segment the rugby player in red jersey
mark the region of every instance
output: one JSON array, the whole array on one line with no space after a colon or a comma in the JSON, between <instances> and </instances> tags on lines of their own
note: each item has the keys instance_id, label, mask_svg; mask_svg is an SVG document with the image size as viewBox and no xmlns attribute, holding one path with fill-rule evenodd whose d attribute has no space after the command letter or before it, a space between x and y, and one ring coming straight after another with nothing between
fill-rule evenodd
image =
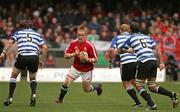
<instances>
[{"instance_id":1,"label":"rugby player in red jersey","mask_svg":"<svg viewBox=\"0 0 180 112\"><path fill-rule=\"evenodd\" d=\"M65 52L65 53L64 57L67 59L74 58L73 63L65 79L61 88L59 96L57 100L55 101L58 103L62 103L65 96L68 90L69 85L73 82L79 77L83 78L82 79L82 83L84 92L87 92L96 91L98 96L101 95L102 91L102 86L101 84L93 85L91 84L92 78L92 71L94 67L94 63L97 62L98 58L97 52L95 47L91 42L86 39L86 32L84 28L85 27L79 27L77 31L77 39L70 42L70 43ZM83 55L86 55L83 57L82 54L82 52L84 53ZM85 58L83 60L82 57Z\"/></svg>"}]
</instances>

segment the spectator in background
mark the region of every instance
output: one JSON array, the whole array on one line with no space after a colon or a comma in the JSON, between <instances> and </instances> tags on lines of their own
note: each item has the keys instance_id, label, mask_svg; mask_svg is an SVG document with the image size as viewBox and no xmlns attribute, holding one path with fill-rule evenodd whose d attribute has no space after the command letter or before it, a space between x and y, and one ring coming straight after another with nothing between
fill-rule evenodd
<instances>
[{"instance_id":1,"label":"spectator in background","mask_svg":"<svg viewBox=\"0 0 180 112\"><path fill-rule=\"evenodd\" d=\"M171 79L175 81L179 80L178 79L178 66L177 61L174 57L173 55L169 55L165 64L166 66L166 71L167 79L170 79L171 81Z\"/></svg>"},{"instance_id":2,"label":"spectator in background","mask_svg":"<svg viewBox=\"0 0 180 112\"><path fill-rule=\"evenodd\" d=\"M176 38L174 34L170 31L166 31L164 36L163 37L164 44L165 48L171 49L170 50L170 52L174 50L172 49L175 49L176 45Z\"/></svg>"},{"instance_id":3,"label":"spectator in background","mask_svg":"<svg viewBox=\"0 0 180 112\"><path fill-rule=\"evenodd\" d=\"M55 66L55 60L52 55L49 55L47 59L47 67L50 68L54 68Z\"/></svg>"},{"instance_id":4,"label":"spectator in background","mask_svg":"<svg viewBox=\"0 0 180 112\"><path fill-rule=\"evenodd\" d=\"M105 24L101 26L100 39L100 40L105 41L109 41L113 38L112 34L109 30L109 29L108 25Z\"/></svg>"},{"instance_id":5,"label":"spectator in background","mask_svg":"<svg viewBox=\"0 0 180 112\"><path fill-rule=\"evenodd\" d=\"M88 24L88 28L91 29L95 29L98 35L100 32L100 25L97 20L97 17L95 16L93 16L90 23Z\"/></svg>"},{"instance_id":6,"label":"spectator in background","mask_svg":"<svg viewBox=\"0 0 180 112\"><path fill-rule=\"evenodd\" d=\"M106 13L103 8L102 4L99 2L98 1L95 5L95 6L91 12L91 15L94 16L98 16L100 14L103 16L107 15L106 14Z\"/></svg>"},{"instance_id":7,"label":"spectator in background","mask_svg":"<svg viewBox=\"0 0 180 112\"><path fill-rule=\"evenodd\" d=\"M137 0L134 0L132 5L129 10L129 14L133 17L135 17L135 19L136 19L141 16L142 10L141 6L140 5Z\"/></svg>"},{"instance_id":8,"label":"spectator in background","mask_svg":"<svg viewBox=\"0 0 180 112\"><path fill-rule=\"evenodd\" d=\"M68 32L67 31L64 35L64 41L65 39L64 43L68 44L74 39L71 38L71 34Z\"/></svg>"},{"instance_id":9,"label":"spectator in background","mask_svg":"<svg viewBox=\"0 0 180 112\"><path fill-rule=\"evenodd\" d=\"M140 29L142 33L147 35L148 33L148 27L145 25L148 25L144 22L141 22L140 25Z\"/></svg>"},{"instance_id":10,"label":"spectator in background","mask_svg":"<svg viewBox=\"0 0 180 112\"><path fill-rule=\"evenodd\" d=\"M60 48L62 43L64 43L64 41L63 36L59 35L57 35L55 40L55 44L56 48Z\"/></svg>"},{"instance_id":11,"label":"spectator in background","mask_svg":"<svg viewBox=\"0 0 180 112\"><path fill-rule=\"evenodd\" d=\"M108 25L109 30L112 32L114 29L115 24L115 22L116 24L115 19L112 12L108 12L106 19L106 25Z\"/></svg>"},{"instance_id":12,"label":"spectator in background","mask_svg":"<svg viewBox=\"0 0 180 112\"><path fill-rule=\"evenodd\" d=\"M173 16L173 18L172 18L174 22L175 25L178 25L180 21L178 13L174 13Z\"/></svg>"},{"instance_id":13,"label":"spectator in background","mask_svg":"<svg viewBox=\"0 0 180 112\"><path fill-rule=\"evenodd\" d=\"M85 20L85 21L90 20L91 16L87 6L88 5L84 3L80 3L78 4L79 10L79 16L78 14L79 18L80 23L81 22Z\"/></svg>"},{"instance_id":14,"label":"spectator in background","mask_svg":"<svg viewBox=\"0 0 180 112\"><path fill-rule=\"evenodd\" d=\"M102 40L110 41L112 36L113 38L116 34L115 30L119 29L120 24L124 23L128 23L135 20L141 23L141 31L146 34L157 36L158 40L164 40L164 37L167 37L167 34L163 34L170 30L174 34L176 40L180 41L180 34L179 21L180 23L179 14L179 9L173 6L180 2L173 1L169 2L165 2L161 0L157 2L159 3L154 6L154 3L156 2L150 1L135 0L113 1L110 5L109 2L85 1L78 0L73 2L67 2L67 0L63 0L55 2L49 1L44 1L43 4L37 2L39 1L32 0L32 2L24 1L19 4L18 1L8 0L10 4L0 5L0 39L8 39L12 32L19 28L19 23L22 19L26 19L32 16L34 23L35 21L36 27L38 32L46 36L46 40L50 48L60 47L54 44L58 42L57 35L64 37L64 32L69 32L73 40L76 37L72 35L72 30L80 24L84 24L90 28L95 28L97 33L98 34L102 36ZM155 35L150 31L156 29L160 30L157 35ZM108 28L106 31L102 30L105 24ZM166 52L167 51L171 51L164 48ZM174 43L178 45L178 42ZM76 34L76 31L73 33ZM179 60L180 58L176 58ZM29 4L29 6L26 5Z\"/></svg>"},{"instance_id":15,"label":"spectator in background","mask_svg":"<svg viewBox=\"0 0 180 112\"><path fill-rule=\"evenodd\" d=\"M91 33L87 35L87 39L92 42L93 42L97 40L99 40L99 38L100 38L98 34L97 34L95 29L91 29Z\"/></svg>"}]
</instances>

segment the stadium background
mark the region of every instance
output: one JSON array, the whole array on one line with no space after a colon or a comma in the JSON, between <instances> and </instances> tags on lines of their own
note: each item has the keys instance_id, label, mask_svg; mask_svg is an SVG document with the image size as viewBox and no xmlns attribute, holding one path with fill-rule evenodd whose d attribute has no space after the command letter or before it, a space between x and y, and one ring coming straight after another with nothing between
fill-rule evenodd
<instances>
[{"instance_id":1,"label":"stadium background","mask_svg":"<svg viewBox=\"0 0 180 112\"><path fill-rule=\"evenodd\" d=\"M70 41L75 39L77 25L83 25L87 26L88 38L91 41L96 45L100 59L96 65L97 68L107 68L108 66L107 50L112 38L119 33L119 25L123 23L128 23L134 20L140 22L142 32L151 36L159 43L163 54L163 60L167 63L167 67L172 66L177 74L179 74L180 60L180 0L148 0L103 0L105 1L97 0L38 0L0 0L0 45L1 51L12 33L20 27L21 20L33 17L35 28L38 32L42 33L46 40L49 48L48 55L48 60L46 66L48 68L67 68L71 65L71 60L65 60L63 57L64 51ZM121 84L115 83L108 83L104 84L104 94L101 98L94 96L91 94L85 95L82 92L80 84L76 84L71 88L71 92L67 97L67 102L61 106L53 105L53 101L57 96L60 87L59 83L40 83L38 88L39 94L39 102L37 107L33 109L27 107L28 95L29 91L28 84L22 80L18 85L15 95L17 99L11 108L0 107L0 111L5 112L23 111L24 112L51 112L62 111L68 112L72 111L83 112L88 112L96 111L94 112L129 111L135 111L132 107L128 107L132 102L123 89ZM9 51L6 60L0 64L1 68L7 68L11 67L15 60L16 48L16 43ZM162 101L165 100L168 102L169 99L162 97L163 100L159 100L158 96L152 95L160 107L160 111L165 112L180 110L180 107L172 111L171 105ZM0 82L0 92L1 90L0 102L3 102L8 91L8 82ZM175 82L165 82L160 84L180 93L179 86L179 81ZM114 62L114 67L118 67L118 58ZM168 65L171 60L167 57L173 57L175 60ZM136 110L140 112L144 110L145 107ZM24 88L23 92L21 88ZM68 108L69 105L72 108ZM26 77L26 72L24 73Z\"/></svg>"}]
</instances>

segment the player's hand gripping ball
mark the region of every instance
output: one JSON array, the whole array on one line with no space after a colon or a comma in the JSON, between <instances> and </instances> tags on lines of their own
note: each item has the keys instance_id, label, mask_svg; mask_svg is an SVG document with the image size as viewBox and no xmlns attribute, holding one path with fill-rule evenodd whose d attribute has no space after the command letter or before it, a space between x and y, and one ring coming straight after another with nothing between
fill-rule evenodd
<instances>
[{"instance_id":1,"label":"player's hand gripping ball","mask_svg":"<svg viewBox=\"0 0 180 112\"><path fill-rule=\"evenodd\" d=\"M79 58L81 62L86 62L88 59L88 53L84 51L81 51L79 55Z\"/></svg>"}]
</instances>

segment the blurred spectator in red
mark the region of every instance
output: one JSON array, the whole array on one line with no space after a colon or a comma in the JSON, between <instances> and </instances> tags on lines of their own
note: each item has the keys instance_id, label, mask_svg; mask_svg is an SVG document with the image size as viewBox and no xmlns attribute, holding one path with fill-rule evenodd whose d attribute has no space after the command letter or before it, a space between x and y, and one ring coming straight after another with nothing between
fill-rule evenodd
<instances>
[{"instance_id":1,"label":"blurred spectator in red","mask_svg":"<svg viewBox=\"0 0 180 112\"><path fill-rule=\"evenodd\" d=\"M49 55L47 59L47 67L50 68L54 68L55 66L55 60L52 55Z\"/></svg>"},{"instance_id":2,"label":"blurred spectator in red","mask_svg":"<svg viewBox=\"0 0 180 112\"><path fill-rule=\"evenodd\" d=\"M158 15L156 18L157 25L163 33L167 32L168 28L161 20L161 19Z\"/></svg>"},{"instance_id":3,"label":"blurred spectator in red","mask_svg":"<svg viewBox=\"0 0 180 112\"><path fill-rule=\"evenodd\" d=\"M175 48L176 44L176 38L174 34L170 31L166 31L164 36L163 39L165 46L171 48Z\"/></svg>"},{"instance_id":4,"label":"blurred spectator in red","mask_svg":"<svg viewBox=\"0 0 180 112\"><path fill-rule=\"evenodd\" d=\"M100 2L96 2L98 3L95 3L95 6L91 12L92 17L93 16L96 16L97 17L100 13L103 17L104 16L106 15L105 10L104 8L103 10L103 7L101 3Z\"/></svg>"},{"instance_id":5,"label":"blurred spectator in red","mask_svg":"<svg viewBox=\"0 0 180 112\"><path fill-rule=\"evenodd\" d=\"M142 9L137 0L134 0L132 5L129 10L129 13L131 17L136 17L134 18L139 17L140 17L142 12Z\"/></svg>"}]
</instances>

